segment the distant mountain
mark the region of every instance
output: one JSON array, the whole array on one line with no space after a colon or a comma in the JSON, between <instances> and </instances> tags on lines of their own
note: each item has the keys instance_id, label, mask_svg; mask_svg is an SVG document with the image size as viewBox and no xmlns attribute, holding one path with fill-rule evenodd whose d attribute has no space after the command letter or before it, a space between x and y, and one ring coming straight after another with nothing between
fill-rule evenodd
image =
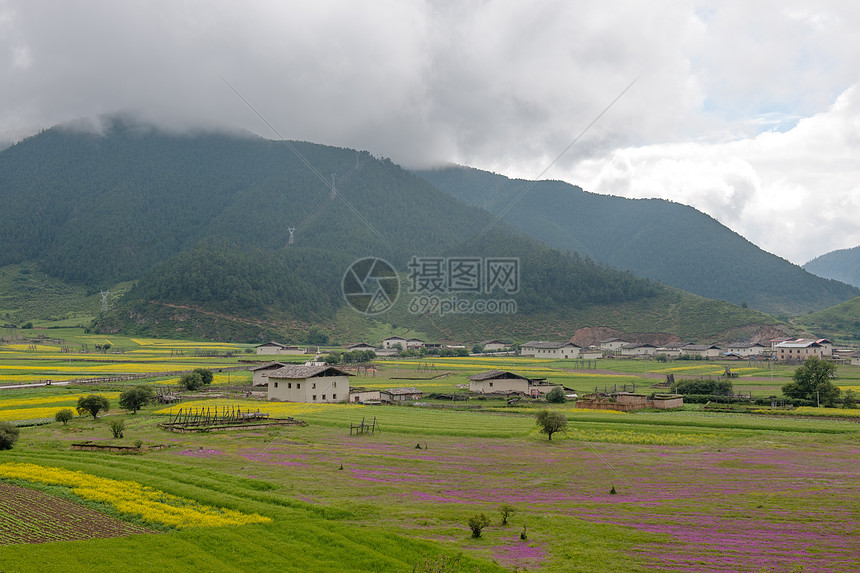
<instances>
[{"instance_id":1,"label":"distant mountain","mask_svg":"<svg viewBox=\"0 0 860 573\"><path fill-rule=\"evenodd\" d=\"M860 246L852 248L833 251L818 257L804 264L803 268L809 272L825 278L838 280L860 288Z\"/></svg>"},{"instance_id":2,"label":"distant mountain","mask_svg":"<svg viewBox=\"0 0 860 573\"><path fill-rule=\"evenodd\" d=\"M272 141L250 136L209 133L175 135L119 118L106 119L99 134L65 126L45 131L0 152L0 196L5 212L0 221L0 267L10 268L8 285L24 284L15 277L21 264L92 294L122 281L134 281L95 324L100 331L245 340L280 339L306 343L323 331L334 341L353 342L373 333L407 328L436 338L497 337L520 333L525 337L568 337L577 327L596 324L617 328L660 329L703 338L717 336L720 331L775 323L770 317L731 305L680 293L582 256L552 249L501 224L474 239L494 218L490 212L461 202L386 159L378 159L365 152L300 142ZM411 257L509 257L520 261L516 314L421 314L407 308L407 292L387 314L366 318L348 308L341 291L342 277L353 260L371 256L386 259L397 269L405 292ZM74 309L58 308L49 315L70 316Z\"/></svg>"},{"instance_id":3,"label":"distant mountain","mask_svg":"<svg viewBox=\"0 0 860 573\"><path fill-rule=\"evenodd\" d=\"M749 306L768 313L786 316L822 309L860 295L860 289L840 282L820 278L785 260L762 250L709 216L687 206L660 199L632 199L594 194L563 182L549 181L529 182L466 167L449 167L416 172L436 187L465 202L503 216L505 221L521 231L556 248L574 251L600 262L706 297Z\"/></svg>"},{"instance_id":4,"label":"distant mountain","mask_svg":"<svg viewBox=\"0 0 860 573\"><path fill-rule=\"evenodd\" d=\"M855 345L860 341L860 297L858 297L823 310L794 318L792 321L796 326L821 337L825 337L838 342L847 343Z\"/></svg>"}]
</instances>

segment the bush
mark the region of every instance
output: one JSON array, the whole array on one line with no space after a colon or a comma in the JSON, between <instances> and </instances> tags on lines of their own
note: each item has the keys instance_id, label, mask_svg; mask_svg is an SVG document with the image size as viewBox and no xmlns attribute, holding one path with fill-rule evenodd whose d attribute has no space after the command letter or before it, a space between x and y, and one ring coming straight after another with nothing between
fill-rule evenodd
<instances>
[{"instance_id":1,"label":"bush","mask_svg":"<svg viewBox=\"0 0 860 573\"><path fill-rule=\"evenodd\" d=\"M124 421L119 419L114 419L110 421L110 428L114 438L122 438L124 431Z\"/></svg>"},{"instance_id":2,"label":"bush","mask_svg":"<svg viewBox=\"0 0 860 573\"><path fill-rule=\"evenodd\" d=\"M0 422L0 450L7 450L12 449L13 445L17 440L19 436L19 429L15 426L8 422Z\"/></svg>"},{"instance_id":3,"label":"bush","mask_svg":"<svg viewBox=\"0 0 860 573\"><path fill-rule=\"evenodd\" d=\"M727 380L714 380L699 379L695 380L681 380L672 385L671 392L684 395L718 395L725 396L731 394L733 389L732 383Z\"/></svg>"},{"instance_id":4,"label":"bush","mask_svg":"<svg viewBox=\"0 0 860 573\"><path fill-rule=\"evenodd\" d=\"M566 403L566 396L564 391L562 387L555 387L547 393L546 397L546 401L552 403Z\"/></svg>"},{"instance_id":5,"label":"bush","mask_svg":"<svg viewBox=\"0 0 860 573\"><path fill-rule=\"evenodd\" d=\"M203 380L200 374L196 372L186 374L181 377L179 383L182 387L189 391L194 391L200 389L204 385Z\"/></svg>"},{"instance_id":6,"label":"bush","mask_svg":"<svg viewBox=\"0 0 860 573\"><path fill-rule=\"evenodd\" d=\"M499 511L501 515L501 525L503 526L507 525L509 519L515 512L515 508L508 504L504 504L500 506Z\"/></svg>"},{"instance_id":7,"label":"bush","mask_svg":"<svg viewBox=\"0 0 860 573\"><path fill-rule=\"evenodd\" d=\"M485 514L481 513L471 517L468 521L468 525L472 532L472 538L480 538L483 529L490 524L489 518Z\"/></svg>"},{"instance_id":8,"label":"bush","mask_svg":"<svg viewBox=\"0 0 860 573\"><path fill-rule=\"evenodd\" d=\"M192 372L200 374L203 384L204 385L208 385L212 383L214 379L214 376L211 370L203 368L197 368Z\"/></svg>"},{"instance_id":9,"label":"bush","mask_svg":"<svg viewBox=\"0 0 860 573\"><path fill-rule=\"evenodd\" d=\"M61 422L65 425L74 418L74 413L70 408L65 408L60 410L55 413L55 421Z\"/></svg>"},{"instance_id":10,"label":"bush","mask_svg":"<svg viewBox=\"0 0 860 573\"><path fill-rule=\"evenodd\" d=\"M98 414L102 411L106 412L109 411L109 402L105 396L92 394L91 395L80 397L76 409L80 415L89 414L93 416L94 420L96 419Z\"/></svg>"}]
</instances>

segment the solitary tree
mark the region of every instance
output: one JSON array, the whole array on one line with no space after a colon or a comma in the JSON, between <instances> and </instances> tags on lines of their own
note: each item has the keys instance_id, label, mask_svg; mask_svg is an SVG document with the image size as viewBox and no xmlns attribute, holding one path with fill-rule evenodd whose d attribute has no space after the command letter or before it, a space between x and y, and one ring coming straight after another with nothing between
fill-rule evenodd
<instances>
[{"instance_id":1,"label":"solitary tree","mask_svg":"<svg viewBox=\"0 0 860 573\"><path fill-rule=\"evenodd\" d=\"M833 384L831 380L835 377L836 368L834 364L821 359L815 356L810 356L795 371L793 375L793 381L782 387L783 394L787 397L801 399L818 401L826 406L832 406L840 394L840 388Z\"/></svg>"},{"instance_id":2,"label":"solitary tree","mask_svg":"<svg viewBox=\"0 0 860 573\"><path fill-rule=\"evenodd\" d=\"M96 419L100 411L109 412L109 402L107 398L101 395L91 394L91 395L80 397L76 408L79 414L84 415L85 413L93 416L94 420Z\"/></svg>"},{"instance_id":3,"label":"solitary tree","mask_svg":"<svg viewBox=\"0 0 860 573\"><path fill-rule=\"evenodd\" d=\"M124 391L120 394L119 401L120 407L130 411L134 414L142 407L152 402L155 396L153 390L147 386L135 386Z\"/></svg>"},{"instance_id":4,"label":"solitary tree","mask_svg":"<svg viewBox=\"0 0 860 573\"><path fill-rule=\"evenodd\" d=\"M484 513L480 513L469 518L468 525L471 529L473 538L479 538L481 535L483 529L490 524L490 520Z\"/></svg>"},{"instance_id":5,"label":"solitary tree","mask_svg":"<svg viewBox=\"0 0 860 573\"><path fill-rule=\"evenodd\" d=\"M515 508L508 504L502 504L499 509L501 516L501 525L503 526L507 525L509 517L515 513Z\"/></svg>"},{"instance_id":6,"label":"solitary tree","mask_svg":"<svg viewBox=\"0 0 860 573\"><path fill-rule=\"evenodd\" d=\"M74 412L69 408L64 408L55 412L55 421L61 422L65 425L74 418Z\"/></svg>"},{"instance_id":7,"label":"solitary tree","mask_svg":"<svg viewBox=\"0 0 860 573\"><path fill-rule=\"evenodd\" d=\"M17 440L19 436L19 428L13 425L9 422L0 422L0 450L5 450L12 449L13 445Z\"/></svg>"},{"instance_id":8,"label":"solitary tree","mask_svg":"<svg viewBox=\"0 0 860 573\"><path fill-rule=\"evenodd\" d=\"M547 393L546 398L547 402L554 403L566 403L566 396L564 391L562 387L557 386L551 390Z\"/></svg>"},{"instance_id":9,"label":"solitary tree","mask_svg":"<svg viewBox=\"0 0 860 573\"><path fill-rule=\"evenodd\" d=\"M543 410L536 415L536 423L538 424L540 432L548 435L548 439L552 440L552 434L559 431L564 431L567 426L567 419L561 413L549 410Z\"/></svg>"}]
</instances>

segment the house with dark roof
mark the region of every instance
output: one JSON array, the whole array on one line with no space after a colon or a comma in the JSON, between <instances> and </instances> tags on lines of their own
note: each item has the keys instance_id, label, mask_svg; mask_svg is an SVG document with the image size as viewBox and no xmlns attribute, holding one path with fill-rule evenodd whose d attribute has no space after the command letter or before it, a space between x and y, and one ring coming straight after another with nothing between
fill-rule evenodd
<instances>
[{"instance_id":1,"label":"house with dark roof","mask_svg":"<svg viewBox=\"0 0 860 573\"><path fill-rule=\"evenodd\" d=\"M736 342L725 345L724 355L733 354L737 355L741 357L756 356L762 355L762 354L771 347L757 342Z\"/></svg>"},{"instance_id":2,"label":"house with dark roof","mask_svg":"<svg viewBox=\"0 0 860 573\"><path fill-rule=\"evenodd\" d=\"M323 365L286 365L280 368L269 372L267 376L268 382L268 399L274 401L283 401L313 403L323 403L346 402L349 396L350 388L349 378L351 374L333 366Z\"/></svg>"},{"instance_id":3,"label":"house with dark roof","mask_svg":"<svg viewBox=\"0 0 860 573\"><path fill-rule=\"evenodd\" d=\"M681 355L700 356L703 358L718 358L722 351L720 347L715 345L701 344L687 344L681 348Z\"/></svg>"},{"instance_id":4,"label":"house with dark roof","mask_svg":"<svg viewBox=\"0 0 860 573\"><path fill-rule=\"evenodd\" d=\"M656 346L648 343L629 343L622 346L620 352L622 356L652 356L656 354Z\"/></svg>"},{"instance_id":5,"label":"house with dark roof","mask_svg":"<svg viewBox=\"0 0 860 573\"><path fill-rule=\"evenodd\" d=\"M271 372L287 365L287 364L279 362L269 362L267 363L250 368L250 370L253 374L252 383L253 386L267 386L268 382L268 374Z\"/></svg>"},{"instance_id":6,"label":"house with dark roof","mask_svg":"<svg viewBox=\"0 0 860 573\"><path fill-rule=\"evenodd\" d=\"M268 342L256 346L256 354L277 355L291 355L304 354L305 350L297 346L290 346L274 342Z\"/></svg>"},{"instance_id":7,"label":"house with dark roof","mask_svg":"<svg viewBox=\"0 0 860 573\"><path fill-rule=\"evenodd\" d=\"M600 341L600 349L604 351L615 353L621 350L624 345L629 343L629 341L620 338L614 337L606 339Z\"/></svg>"},{"instance_id":8,"label":"house with dark roof","mask_svg":"<svg viewBox=\"0 0 860 573\"><path fill-rule=\"evenodd\" d=\"M521 355L539 358L569 359L578 358L581 347L571 342L533 341L529 341L521 346Z\"/></svg>"},{"instance_id":9,"label":"house with dark roof","mask_svg":"<svg viewBox=\"0 0 860 573\"><path fill-rule=\"evenodd\" d=\"M559 385L548 384L545 378L530 378L507 371L494 370L474 375L469 377L471 392L482 394L509 394L513 393L526 395L539 396L547 393Z\"/></svg>"}]
</instances>

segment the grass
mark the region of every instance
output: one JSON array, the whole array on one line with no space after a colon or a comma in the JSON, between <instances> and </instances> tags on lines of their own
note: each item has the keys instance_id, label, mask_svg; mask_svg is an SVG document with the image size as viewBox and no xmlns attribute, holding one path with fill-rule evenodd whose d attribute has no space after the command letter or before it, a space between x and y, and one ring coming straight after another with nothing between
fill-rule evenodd
<instances>
[{"instance_id":1,"label":"grass","mask_svg":"<svg viewBox=\"0 0 860 573\"><path fill-rule=\"evenodd\" d=\"M555 434L551 442L538 433L533 414L544 405L507 405L503 400L474 400L483 410L271 403L232 396L186 403L182 407L231 405L301 418L308 426L224 433L172 434L157 428L172 408L150 406L133 416L115 407L115 396L121 384L74 388L52 387L0 391L0 413L72 404L80 393L110 393L113 408L108 415L24 428L13 450L0 452L0 463L28 463L79 471L107 480L128 480L196 504L270 518L271 523L189 529L108 539L24 545L0 545L2 569L12 571L215 569L229 571L410 571L420 563L457 563L461 571L664 571L857 570L856 536L860 475L860 426L847 419L803 415L795 418L697 411L622 413L578 410L572 403L555 406L568 420L568 432ZM352 385L411 386L450 392L475 372L498 368L538 373L585 389L606 379L599 374L565 369L566 363L529 359L470 359L384 362L377 378L354 377ZM141 351L110 358L139 357L144 365L170 362L170 341L110 339ZM49 348L30 353L14 350L0 351L0 365L36 365L32 373L63 365ZM71 450L70 443L84 441L168 446L135 456ZM611 361L606 368L643 384L644 365L637 361ZM466 521L478 512L492 519L480 539L472 539ZM438 380L396 380L404 375L426 376L428 361L451 375ZM349 425L376 419L378 431L372 435L350 436ZM114 441L108 425L111 419L125 420L125 438ZM516 508L508 526L501 526L498 509L504 503ZM676 362L661 366L714 366ZM134 383L169 383L174 377ZM186 355L176 360L198 365ZM518 538L525 526L528 539Z\"/></svg>"}]
</instances>

